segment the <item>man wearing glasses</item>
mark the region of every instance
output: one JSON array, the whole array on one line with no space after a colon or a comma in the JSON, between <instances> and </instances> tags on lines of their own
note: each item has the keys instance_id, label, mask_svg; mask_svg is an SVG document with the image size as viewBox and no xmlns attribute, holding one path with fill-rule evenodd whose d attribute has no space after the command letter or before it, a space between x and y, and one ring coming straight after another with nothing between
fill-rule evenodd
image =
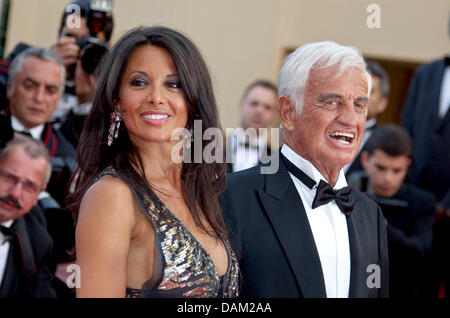
<instances>
[{"instance_id":1,"label":"man wearing glasses","mask_svg":"<svg viewBox=\"0 0 450 318\"><path fill-rule=\"evenodd\" d=\"M36 206L39 193L45 189L51 174L51 164L47 148L39 141L17 133L0 153L0 298L9 297L19 298L40 297L56 297L55 293L52 287L51 253L53 246L53 242L47 231L44 215Z\"/></svg>"}]
</instances>

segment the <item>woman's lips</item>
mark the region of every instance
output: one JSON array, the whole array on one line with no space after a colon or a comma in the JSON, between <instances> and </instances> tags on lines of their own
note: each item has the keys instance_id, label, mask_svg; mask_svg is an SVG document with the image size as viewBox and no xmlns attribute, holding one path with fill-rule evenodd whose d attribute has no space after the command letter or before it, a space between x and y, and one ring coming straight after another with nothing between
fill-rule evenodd
<instances>
[{"instance_id":1,"label":"woman's lips","mask_svg":"<svg viewBox=\"0 0 450 318\"><path fill-rule=\"evenodd\" d=\"M158 126L159 125L161 125L167 122L170 118L171 117L170 114L159 112L149 112L141 114L141 118L143 118L147 123Z\"/></svg>"}]
</instances>

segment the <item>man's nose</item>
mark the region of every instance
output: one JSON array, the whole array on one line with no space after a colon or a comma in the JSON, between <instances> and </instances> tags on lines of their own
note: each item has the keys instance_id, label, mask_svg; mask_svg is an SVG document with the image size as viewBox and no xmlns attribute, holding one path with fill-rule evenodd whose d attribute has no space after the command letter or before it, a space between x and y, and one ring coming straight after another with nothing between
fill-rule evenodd
<instances>
[{"instance_id":1,"label":"man's nose","mask_svg":"<svg viewBox=\"0 0 450 318\"><path fill-rule=\"evenodd\" d=\"M360 121L361 114L357 113L353 104L353 101L346 101L345 105L340 109L339 118L339 119L344 125L349 127L353 127L357 126L359 119Z\"/></svg>"},{"instance_id":2,"label":"man's nose","mask_svg":"<svg viewBox=\"0 0 450 318\"><path fill-rule=\"evenodd\" d=\"M42 103L44 101L45 97L45 87L41 86L39 86L36 90L34 96L35 100L40 103Z\"/></svg>"},{"instance_id":3,"label":"man's nose","mask_svg":"<svg viewBox=\"0 0 450 318\"><path fill-rule=\"evenodd\" d=\"M389 172L385 172L383 176L383 180L385 184L386 185L390 185L392 181L393 175L392 173L388 171Z\"/></svg>"},{"instance_id":4,"label":"man's nose","mask_svg":"<svg viewBox=\"0 0 450 318\"><path fill-rule=\"evenodd\" d=\"M21 182L17 182L9 188L8 194L14 198L14 199L18 200L21 196L23 189L22 184Z\"/></svg>"}]
</instances>

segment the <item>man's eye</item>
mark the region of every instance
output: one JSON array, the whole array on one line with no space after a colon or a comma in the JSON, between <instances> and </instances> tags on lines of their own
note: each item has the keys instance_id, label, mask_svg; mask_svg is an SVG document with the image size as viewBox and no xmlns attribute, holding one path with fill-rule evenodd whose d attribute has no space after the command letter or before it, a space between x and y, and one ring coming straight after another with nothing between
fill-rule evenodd
<instances>
[{"instance_id":1,"label":"man's eye","mask_svg":"<svg viewBox=\"0 0 450 318\"><path fill-rule=\"evenodd\" d=\"M355 106L356 111L359 112L365 112L365 111L367 107L367 105L365 104L360 103L356 103Z\"/></svg>"},{"instance_id":2,"label":"man's eye","mask_svg":"<svg viewBox=\"0 0 450 318\"><path fill-rule=\"evenodd\" d=\"M140 78L134 78L136 79L132 79L130 83L133 86L140 87L148 85L148 81L144 79Z\"/></svg>"},{"instance_id":3,"label":"man's eye","mask_svg":"<svg viewBox=\"0 0 450 318\"><path fill-rule=\"evenodd\" d=\"M12 182L16 183L18 179L16 176L11 174L7 174L6 177L8 181L12 183Z\"/></svg>"},{"instance_id":4,"label":"man's eye","mask_svg":"<svg viewBox=\"0 0 450 318\"><path fill-rule=\"evenodd\" d=\"M25 182L23 185L25 190L32 193L36 193L40 190L39 189L34 183L30 182Z\"/></svg>"},{"instance_id":5,"label":"man's eye","mask_svg":"<svg viewBox=\"0 0 450 318\"><path fill-rule=\"evenodd\" d=\"M26 89L31 89L35 86L34 85L33 83L29 81L25 81L23 85Z\"/></svg>"},{"instance_id":6,"label":"man's eye","mask_svg":"<svg viewBox=\"0 0 450 318\"><path fill-rule=\"evenodd\" d=\"M338 107L341 104L339 100L333 99L329 99L324 102L324 106L328 108L334 109Z\"/></svg>"},{"instance_id":7,"label":"man's eye","mask_svg":"<svg viewBox=\"0 0 450 318\"><path fill-rule=\"evenodd\" d=\"M58 91L58 89L53 87L49 88L48 87L47 92L51 95L53 95L57 93Z\"/></svg>"}]
</instances>

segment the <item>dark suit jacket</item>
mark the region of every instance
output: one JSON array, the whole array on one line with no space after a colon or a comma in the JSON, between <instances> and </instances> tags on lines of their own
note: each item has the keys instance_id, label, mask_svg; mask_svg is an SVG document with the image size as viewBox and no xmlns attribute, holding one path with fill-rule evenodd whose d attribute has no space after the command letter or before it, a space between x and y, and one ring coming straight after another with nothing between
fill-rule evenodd
<instances>
[{"instance_id":1,"label":"dark suit jacket","mask_svg":"<svg viewBox=\"0 0 450 318\"><path fill-rule=\"evenodd\" d=\"M28 214L13 223L12 229L16 228L19 222L23 222L26 228L26 232L30 241L36 269L34 275L29 277L25 277L22 271L23 262L22 257L21 248L15 239L11 241L7 262L3 279L0 289L0 298L42 298L57 297L52 286L52 281L54 269L54 263L52 259L52 254L53 242L46 229L45 219L41 211L34 208Z\"/></svg>"},{"instance_id":2,"label":"dark suit jacket","mask_svg":"<svg viewBox=\"0 0 450 318\"><path fill-rule=\"evenodd\" d=\"M410 86L409 91L402 118L402 125L410 134L413 140L414 170L414 183L433 192L439 201L440 200L450 196L450 110L443 119L438 116L441 85L446 65L444 59L442 59L428 64L422 65L417 68Z\"/></svg>"},{"instance_id":3,"label":"dark suit jacket","mask_svg":"<svg viewBox=\"0 0 450 318\"><path fill-rule=\"evenodd\" d=\"M403 184L399 191L391 198L404 201L408 203L407 209L399 209L393 213L387 214L383 208L383 212L388 222L387 228L390 265L390 293L391 297L412 298L421 298L425 296L424 289L425 285L429 279L429 275L426 271L429 264L429 260L432 240L432 229L435 211L435 198L431 193L422 190L412 185L407 184Z\"/></svg>"},{"instance_id":4,"label":"dark suit jacket","mask_svg":"<svg viewBox=\"0 0 450 318\"><path fill-rule=\"evenodd\" d=\"M231 241L240 261L240 266L242 273L242 285L241 296L246 297L292 297L321 298L326 297L325 285L319 257L307 216L296 188L282 160L280 159L278 173L261 175L259 166L229 175L226 189L221 201ZM387 297L388 289L388 260L385 221L378 206L360 192L356 192L357 200L354 212L347 220L351 256L350 297ZM366 282L371 273L366 272L369 264L379 264L381 271L381 288L369 289Z\"/></svg>"}]
</instances>

